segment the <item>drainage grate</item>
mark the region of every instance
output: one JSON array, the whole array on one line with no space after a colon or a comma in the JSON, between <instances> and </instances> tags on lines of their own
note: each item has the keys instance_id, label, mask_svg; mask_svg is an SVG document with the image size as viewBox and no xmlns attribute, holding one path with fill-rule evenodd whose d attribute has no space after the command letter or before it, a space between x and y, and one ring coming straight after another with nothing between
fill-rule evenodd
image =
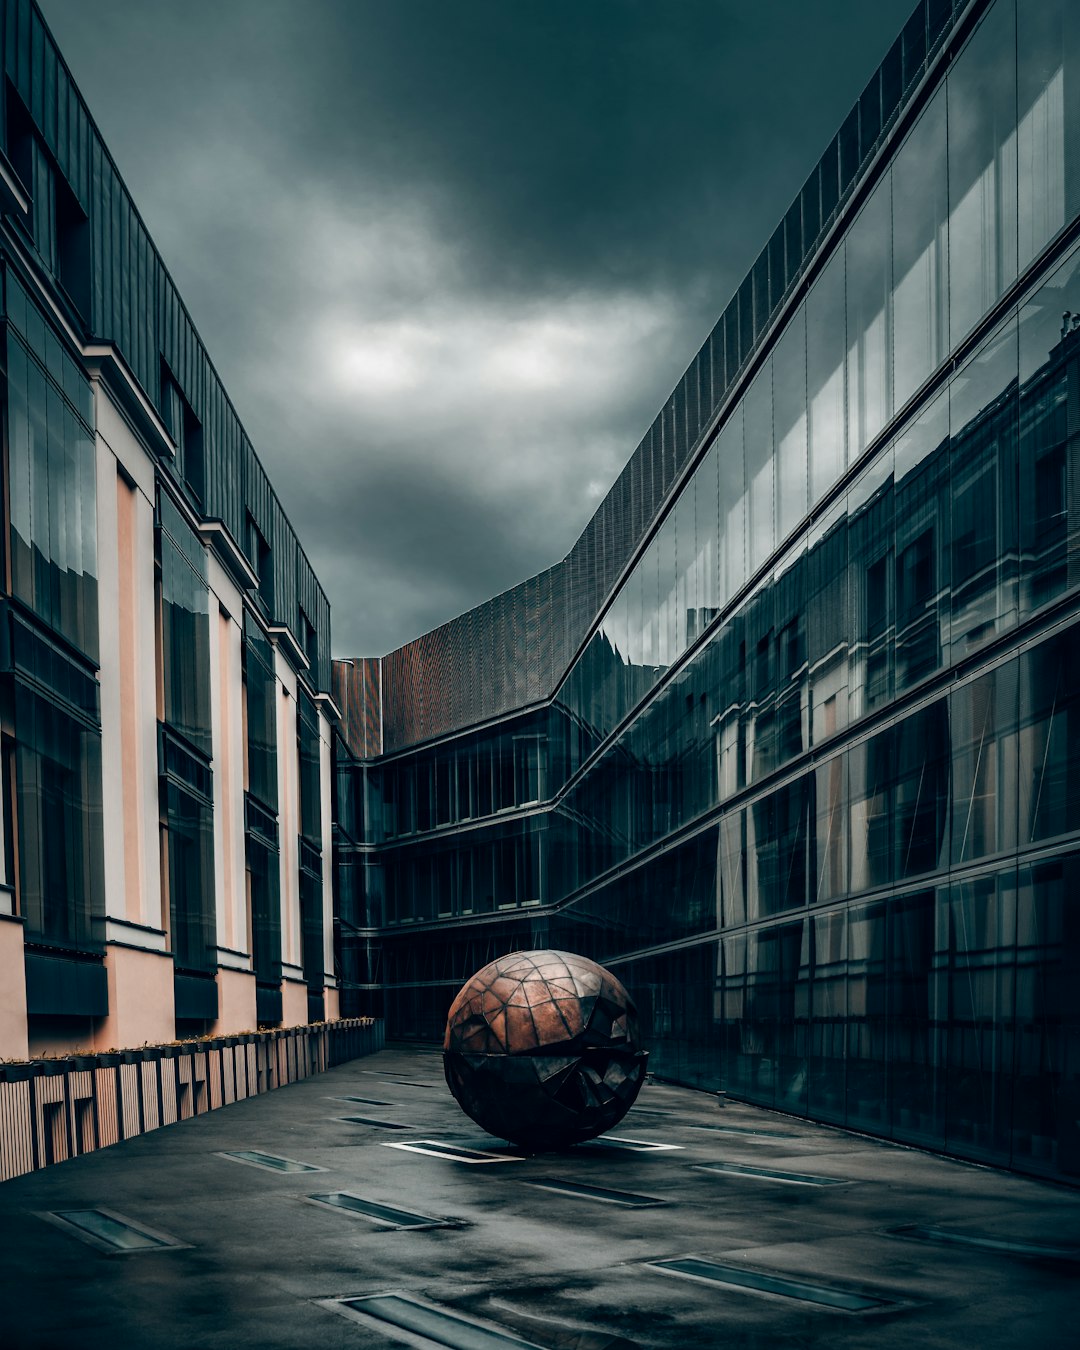
<instances>
[{"instance_id":1,"label":"drainage grate","mask_svg":"<svg viewBox=\"0 0 1080 1350\"><path fill-rule=\"evenodd\" d=\"M400 1333L397 1338L411 1345L417 1345L416 1336L422 1337L432 1344L456 1350L544 1350L537 1343L523 1339L507 1331L420 1300L410 1295L389 1293L378 1295L321 1301L323 1306L332 1308L359 1321L376 1323L382 1333Z\"/></svg>"},{"instance_id":2,"label":"drainage grate","mask_svg":"<svg viewBox=\"0 0 1080 1350\"><path fill-rule=\"evenodd\" d=\"M415 1140L409 1142L387 1143L382 1146L469 1164L495 1163L525 1160L522 1157L508 1153L498 1153L442 1143L434 1140Z\"/></svg>"},{"instance_id":3,"label":"drainage grate","mask_svg":"<svg viewBox=\"0 0 1080 1350\"><path fill-rule=\"evenodd\" d=\"M379 1099L372 1099L364 1097L352 1095L344 1095L346 1096L330 1097L326 1100L349 1102L361 1104L381 1106L392 1106L394 1103Z\"/></svg>"},{"instance_id":4,"label":"drainage grate","mask_svg":"<svg viewBox=\"0 0 1080 1350\"><path fill-rule=\"evenodd\" d=\"M578 1146L590 1150L610 1149L641 1152L666 1151L680 1151L685 1147L681 1145L606 1135Z\"/></svg>"},{"instance_id":5,"label":"drainage grate","mask_svg":"<svg viewBox=\"0 0 1080 1350\"><path fill-rule=\"evenodd\" d=\"M781 1131L765 1129L755 1129L716 1124L688 1124L686 1128L737 1135L752 1139L764 1139L797 1140L803 1137L799 1135Z\"/></svg>"},{"instance_id":6,"label":"drainage grate","mask_svg":"<svg viewBox=\"0 0 1080 1350\"><path fill-rule=\"evenodd\" d=\"M80 1209L42 1213L42 1217L90 1245L110 1254L130 1253L143 1251L187 1248L191 1245L107 1209Z\"/></svg>"},{"instance_id":7,"label":"drainage grate","mask_svg":"<svg viewBox=\"0 0 1080 1350\"><path fill-rule=\"evenodd\" d=\"M739 1287L757 1292L771 1293L822 1306L853 1312L896 1306L895 1300L815 1284L783 1276L710 1262L694 1258L685 1258L647 1263L654 1269L718 1285Z\"/></svg>"},{"instance_id":8,"label":"drainage grate","mask_svg":"<svg viewBox=\"0 0 1080 1350\"><path fill-rule=\"evenodd\" d=\"M845 1185L852 1184L848 1179L826 1177L818 1175L797 1173L783 1170L726 1162L708 1164L700 1164L694 1169L729 1175L742 1176L796 1185L823 1186Z\"/></svg>"},{"instance_id":9,"label":"drainage grate","mask_svg":"<svg viewBox=\"0 0 1080 1350\"><path fill-rule=\"evenodd\" d=\"M219 1152L218 1156L247 1165L282 1173L298 1173L321 1172L327 1170L322 1167L271 1154L249 1150Z\"/></svg>"},{"instance_id":10,"label":"drainage grate","mask_svg":"<svg viewBox=\"0 0 1080 1350\"><path fill-rule=\"evenodd\" d=\"M456 1227L462 1226L461 1221L430 1216L396 1209L364 1198L348 1192L334 1192L306 1197L313 1203L369 1219L381 1226L402 1230Z\"/></svg>"},{"instance_id":11,"label":"drainage grate","mask_svg":"<svg viewBox=\"0 0 1080 1350\"><path fill-rule=\"evenodd\" d=\"M433 1083L416 1080L409 1080L385 1071L364 1070L360 1072L370 1075L382 1077L395 1085L432 1090L437 1086Z\"/></svg>"},{"instance_id":12,"label":"drainage grate","mask_svg":"<svg viewBox=\"0 0 1080 1350\"><path fill-rule=\"evenodd\" d=\"M987 1235L915 1225L906 1225L889 1230L892 1235L925 1241L1014 1255L1036 1257L1074 1262L1080 1262L1080 1247L1066 1247L996 1238Z\"/></svg>"},{"instance_id":13,"label":"drainage grate","mask_svg":"<svg viewBox=\"0 0 1080 1350\"><path fill-rule=\"evenodd\" d=\"M665 1204L665 1200L643 1195L560 1180L541 1179L525 1182L529 1185L564 1194L632 1208L654 1207Z\"/></svg>"},{"instance_id":14,"label":"drainage grate","mask_svg":"<svg viewBox=\"0 0 1080 1350\"><path fill-rule=\"evenodd\" d=\"M356 1115L332 1118L340 1121L378 1128L397 1130L405 1129L410 1127L399 1123Z\"/></svg>"}]
</instances>

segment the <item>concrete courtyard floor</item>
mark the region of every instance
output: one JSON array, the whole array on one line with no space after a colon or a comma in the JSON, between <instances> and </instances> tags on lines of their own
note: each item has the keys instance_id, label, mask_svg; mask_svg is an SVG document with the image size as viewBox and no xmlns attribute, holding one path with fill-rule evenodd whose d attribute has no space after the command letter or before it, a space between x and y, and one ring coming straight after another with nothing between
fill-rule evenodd
<instances>
[{"instance_id":1,"label":"concrete courtyard floor","mask_svg":"<svg viewBox=\"0 0 1080 1350\"><path fill-rule=\"evenodd\" d=\"M7 1350L117 1350L121 1347L316 1347L326 1350L402 1345L488 1350L524 1345L553 1350L613 1350L617 1347L966 1347L1039 1347L1080 1342L1080 1192L950 1161L675 1087L650 1083L615 1134L622 1139L524 1159L483 1135L460 1112L444 1087L438 1054L399 1048L0 1186L0 1236L6 1292L0 1317L0 1344ZM109 1253L42 1215L99 1208L185 1244ZM340 1191L427 1219L425 1227L396 1227L309 1199ZM494 1159L472 1163L398 1147L420 1140L494 1152ZM326 1170L283 1173L220 1155L253 1150ZM551 1188L551 1183L631 1194L633 1202ZM745 1287L763 1274L769 1289Z\"/></svg>"}]
</instances>

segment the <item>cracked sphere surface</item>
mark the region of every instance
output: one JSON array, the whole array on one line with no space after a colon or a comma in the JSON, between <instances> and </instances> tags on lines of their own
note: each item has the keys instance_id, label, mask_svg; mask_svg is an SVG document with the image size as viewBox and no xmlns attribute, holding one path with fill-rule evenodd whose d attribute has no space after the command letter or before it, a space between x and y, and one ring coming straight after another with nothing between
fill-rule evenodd
<instances>
[{"instance_id":1,"label":"cracked sphere surface","mask_svg":"<svg viewBox=\"0 0 1080 1350\"><path fill-rule=\"evenodd\" d=\"M444 1068L449 1089L467 1115L487 1132L533 1150L560 1148L595 1137L617 1125L634 1101L645 1078L647 1052L641 1050L635 1006L617 978L591 959L563 951L540 950L513 953L487 964L462 987L450 1008L444 1041Z\"/></svg>"}]
</instances>

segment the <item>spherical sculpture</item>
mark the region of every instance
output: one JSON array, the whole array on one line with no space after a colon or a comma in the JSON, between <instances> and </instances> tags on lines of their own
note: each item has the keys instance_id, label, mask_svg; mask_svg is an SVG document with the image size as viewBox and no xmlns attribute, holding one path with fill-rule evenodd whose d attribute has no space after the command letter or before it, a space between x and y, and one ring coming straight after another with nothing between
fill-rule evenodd
<instances>
[{"instance_id":1,"label":"spherical sculpture","mask_svg":"<svg viewBox=\"0 0 1080 1350\"><path fill-rule=\"evenodd\" d=\"M485 966L462 987L450 1008L444 1042L444 1070L450 1090L464 1111L487 1132L533 1150L559 1148L595 1137L617 1125L635 1100L645 1077L647 1053L640 1048L636 1009L619 980L597 963L572 953L542 950L509 954Z\"/></svg>"}]
</instances>

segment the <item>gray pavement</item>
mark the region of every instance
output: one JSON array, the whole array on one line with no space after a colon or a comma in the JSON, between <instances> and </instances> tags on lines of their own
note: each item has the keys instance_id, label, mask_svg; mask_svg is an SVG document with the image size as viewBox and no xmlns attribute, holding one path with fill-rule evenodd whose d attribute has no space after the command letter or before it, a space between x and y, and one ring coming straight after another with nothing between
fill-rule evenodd
<instances>
[{"instance_id":1,"label":"gray pavement","mask_svg":"<svg viewBox=\"0 0 1080 1350\"><path fill-rule=\"evenodd\" d=\"M675 1087L649 1083L616 1134L633 1145L589 1144L563 1153L521 1158L471 1125L446 1092L436 1052L392 1049L297 1084L0 1186L0 1234L5 1292L0 1328L3 1350L139 1347L319 1347L324 1350L403 1345L483 1350L529 1345L549 1350L614 1350L618 1347L954 1347L1038 1347L1080 1343L1080 1192L950 1161ZM184 1244L113 1252L88 1243L44 1214L100 1209ZM309 1200L339 1191L416 1217L397 1227ZM313 1165L324 1171L280 1172L218 1156L229 1151L256 1151ZM494 1160L470 1163L394 1146L419 1140L494 1153ZM630 1193L635 1202L551 1189L550 1184ZM351 1114L406 1127L398 1129L337 1119ZM127 1242L155 1239L105 1225ZM769 1289L745 1287L764 1274Z\"/></svg>"}]
</instances>

